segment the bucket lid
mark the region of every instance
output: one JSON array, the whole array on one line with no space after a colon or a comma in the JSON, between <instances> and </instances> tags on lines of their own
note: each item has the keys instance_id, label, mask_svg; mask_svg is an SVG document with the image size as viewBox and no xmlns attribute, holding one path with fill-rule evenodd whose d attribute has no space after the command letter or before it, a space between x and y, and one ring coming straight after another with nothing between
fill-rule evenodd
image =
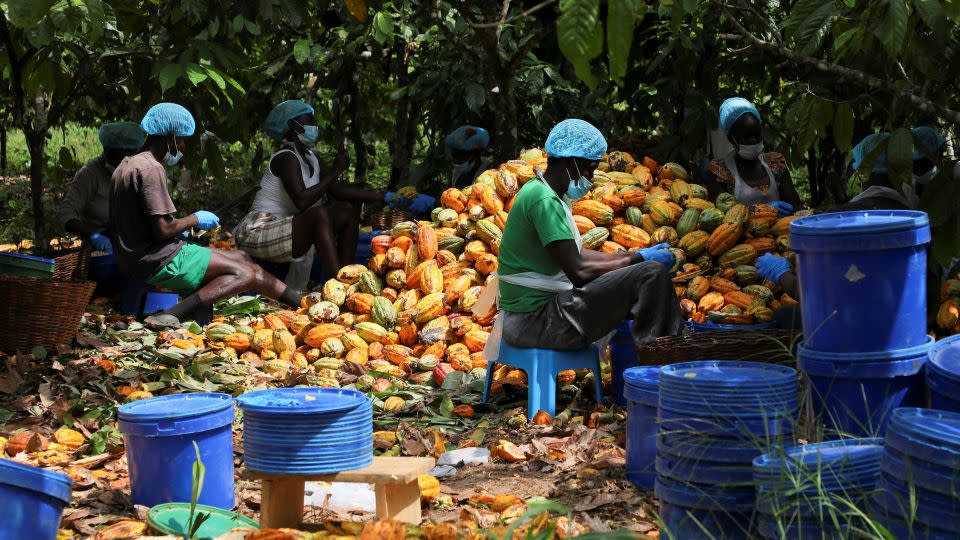
<instances>
[{"instance_id":1,"label":"bucket lid","mask_svg":"<svg viewBox=\"0 0 960 540\"><path fill-rule=\"evenodd\" d=\"M948 379L956 381L960 381L960 335L956 335L936 342L931 348L929 354L931 366Z\"/></svg>"},{"instance_id":2,"label":"bucket lid","mask_svg":"<svg viewBox=\"0 0 960 540\"><path fill-rule=\"evenodd\" d=\"M660 366L642 366L629 368L623 371L623 375L624 385L643 390L647 390L656 391L658 386Z\"/></svg>"},{"instance_id":3,"label":"bucket lid","mask_svg":"<svg viewBox=\"0 0 960 540\"><path fill-rule=\"evenodd\" d=\"M12 258L27 263L31 262L47 264L55 264L55 261L52 259L36 256L24 254L15 253L11 252L4 252L0 253L0 257Z\"/></svg>"},{"instance_id":4,"label":"bucket lid","mask_svg":"<svg viewBox=\"0 0 960 540\"><path fill-rule=\"evenodd\" d=\"M661 370L661 385L678 383L709 386L746 388L765 387L796 377L797 373L795 369L789 367L753 362L731 361L717 361L713 360L681 363L664 366Z\"/></svg>"},{"instance_id":5,"label":"bucket lid","mask_svg":"<svg viewBox=\"0 0 960 540\"><path fill-rule=\"evenodd\" d=\"M925 212L902 210L862 210L812 215L795 220L790 223L790 235L821 236L843 236L855 234L873 234L905 231L929 227L929 219Z\"/></svg>"},{"instance_id":6,"label":"bucket lid","mask_svg":"<svg viewBox=\"0 0 960 540\"><path fill-rule=\"evenodd\" d=\"M826 351L809 348L802 343L798 345L798 358L802 357L810 360L840 363L878 363L890 361L909 360L927 356L934 341L933 336L926 336L924 343L913 347L867 352L838 352ZM927 359L923 358L921 364Z\"/></svg>"},{"instance_id":7,"label":"bucket lid","mask_svg":"<svg viewBox=\"0 0 960 540\"><path fill-rule=\"evenodd\" d=\"M830 441L793 447L781 453L765 454L756 458L753 462L754 468L758 470L785 470L796 471L801 468L808 470L815 470L819 467L834 470L850 468L861 462L871 462L878 468L883 449L883 438L862 438Z\"/></svg>"},{"instance_id":8,"label":"bucket lid","mask_svg":"<svg viewBox=\"0 0 960 540\"><path fill-rule=\"evenodd\" d=\"M934 443L950 447L956 452L960 452L960 413L930 409L916 408L899 408L894 410L891 416L889 429Z\"/></svg>"},{"instance_id":9,"label":"bucket lid","mask_svg":"<svg viewBox=\"0 0 960 540\"><path fill-rule=\"evenodd\" d=\"M231 395L220 393L191 393L187 394L174 394L140 400L121 406L118 410L118 418L123 421L130 422L149 422L171 420L195 417L223 411L232 407L233 403Z\"/></svg>"},{"instance_id":10,"label":"bucket lid","mask_svg":"<svg viewBox=\"0 0 960 540\"><path fill-rule=\"evenodd\" d=\"M250 518L220 508L198 504L195 510L211 515L208 519L202 523L197 532L197 536L201 538L215 538L227 533L235 528L244 527L259 529L259 524ZM147 522L152 529L161 533L169 535L183 535L190 517L190 503L166 503L152 507L147 513Z\"/></svg>"},{"instance_id":11,"label":"bucket lid","mask_svg":"<svg viewBox=\"0 0 960 540\"><path fill-rule=\"evenodd\" d=\"M369 401L363 393L353 390L326 388L282 388L252 392L241 395L237 399L242 410L273 414L310 414L339 412L351 410Z\"/></svg>"},{"instance_id":12,"label":"bucket lid","mask_svg":"<svg viewBox=\"0 0 960 540\"><path fill-rule=\"evenodd\" d=\"M71 503L72 480L64 474L0 458L0 484L5 484L40 493L53 497L67 504Z\"/></svg>"}]
</instances>

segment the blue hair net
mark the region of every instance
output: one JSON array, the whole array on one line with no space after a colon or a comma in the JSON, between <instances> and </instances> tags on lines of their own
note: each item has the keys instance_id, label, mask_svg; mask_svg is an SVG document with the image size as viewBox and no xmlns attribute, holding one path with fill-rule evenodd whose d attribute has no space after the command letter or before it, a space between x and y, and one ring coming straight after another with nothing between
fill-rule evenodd
<instances>
[{"instance_id":1,"label":"blue hair net","mask_svg":"<svg viewBox=\"0 0 960 540\"><path fill-rule=\"evenodd\" d=\"M143 145L147 135L137 122L122 121L103 124L99 131L99 140L102 146L106 149L139 150Z\"/></svg>"},{"instance_id":2,"label":"blue hair net","mask_svg":"<svg viewBox=\"0 0 960 540\"><path fill-rule=\"evenodd\" d=\"M172 103L159 103L149 109L140 123L141 128L149 135L174 135L180 137L188 137L194 134L196 126L194 118L188 110L180 105Z\"/></svg>"},{"instance_id":3,"label":"blue hair net","mask_svg":"<svg viewBox=\"0 0 960 540\"><path fill-rule=\"evenodd\" d=\"M875 133L867 136L862 140L853 148L852 153L854 159L853 166L853 170L859 170L868 156L879 146L885 142L890 137L889 133ZM884 149L876 155L871 172L882 173L887 173L888 169L886 161L886 150Z\"/></svg>"},{"instance_id":4,"label":"blue hair net","mask_svg":"<svg viewBox=\"0 0 960 540\"><path fill-rule=\"evenodd\" d=\"M579 119L568 119L559 123L550 131L545 144L545 150L550 157L574 157L600 161L607 149L607 143L602 133L590 123Z\"/></svg>"},{"instance_id":5,"label":"blue hair net","mask_svg":"<svg viewBox=\"0 0 960 540\"><path fill-rule=\"evenodd\" d=\"M719 114L720 124L725 134L729 134L737 120L746 113L752 113L759 121L761 118L760 113L754 105L749 101L741 97L734 97L726 100L722 103L719 109Z\"/></svg>"},{"instance_id":6,"label":"blue hair net","mask_svg":"<svg viewBox=\"0 0 960 540\"><path fill-rule=\"evenodd\" d=\"M276 106L268 115L264 126L267 133L271 138L278 140L283 139L289 129L288 121L292 119L304 114L315 114L314 108L305 102L300 100L287 100Z\"/></svg>"},{"instance_id":7,"label":"blue hair net","mask_svg":"<svg viewBox=\"0 0 960 540\"><path fill-rule=\"evenodd\" d=\"M484 149L489 145L490 139L489 133L484 128L468 125L463 125L447 135L445 142L448 147L454 150L467 151Z\"/></svg>"},{"instance_id":8,"label":"blue hair net","mask_svg":"<svg viewBox=\"0 0 960 540\"><path fill-rule=\"evenodd\" d=\"M911 130L914 137L916 146L914 150L913 159L916 160L933 157L935 158L941 154L945 139L939 131L927 126L919 126Z\"/></svg>"}]
</instances>

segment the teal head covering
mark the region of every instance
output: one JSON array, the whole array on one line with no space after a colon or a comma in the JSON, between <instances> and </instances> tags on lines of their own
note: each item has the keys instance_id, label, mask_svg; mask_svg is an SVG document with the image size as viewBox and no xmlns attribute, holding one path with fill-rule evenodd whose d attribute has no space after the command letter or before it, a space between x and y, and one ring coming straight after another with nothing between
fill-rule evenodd
<instances>
[{"instance_id":1,"label":"teal head covering","mask_svg":"<svg viewBox=\"0 0 960 540\"><path fill-rule=\"evenodd\" d=\"M853 148L852 153L854 160L852 169L859 170L868 156L890 137L889 133L875 133L867 136L863 139ZM876 155L871 172L882 173L887 173L888 169L886 161L886 151L882 150Z\"/></svg>"},{"instance_id":2,"label":"teal head covering","mask_svg":"<svg viewBox=\"0 0 960 540\"><path fill-rule=\"evenodd\" d=\"M733 126L739 118L748 113L755 115L758 120L762 119L758 110L750 101L740 97L734 97L726 100L722 103L719 109L719 114L720 124L725 134L729 135Z\"/></svg>"},{"instance_id":3,"label":"teal head covering","mask_svg":"<svg viewBox=\"0 0 960 540\"><path fill-rule=\"evenodd\" d=\"M918 160L926 158L931 158L936 159L942 152L943 145L945 144L945 139L941 133L933 128L926 126L919 126L911 130L915 140L916 145L914 150L913 159Z\"/></svg>"},{"instance_id":4,"label":"teal head covering","mask_svg":"<svg viewBox=\"0 0 960 540\"><path fill-rule=\"evenodd\" d=\"M104 149L135 150L139 150L143 145L147 135L137 122L123 121L103 124L99 131L99 140Z\"/></svg>"},{"instance_id":5,"label":"teal head covering","mask_svg":"<svg viewBox=\"0 0 960 540\"><path fill-rule=\"evenodd\" d=\"M270 137L276 140L282 140L289 129L288 121L304 114L315 114L315 110L312 106L301 100L288 100L279 104L269 113L264 126L267 133Z\"/></svg>"},{"instance_id":6,"label":"teal head covering","mask_svg":"<svg viewBox=\"0 0 960 540\"><path fill-rule=\"evenodd\" d=\"M180 137L189 137L194 134L196 126L193 116L187 109L180 105L172 103L159 103L148 110L140 124L141 128L149 135L174 135Z\"/></svg>"},{"instance_id":7,"label":"teal head covering","mask_svg":"<svg viewBox=\"0 0 960 540\"><path fill-rule=\"evenodd\" d=\"M545 150L550 157L573 157L594 160L601 160L607 149L607 143L602 133L593 125L583 120L577 119L567 119L557 124L548 135L545 145Z\"/></svg>"}]
</instances>

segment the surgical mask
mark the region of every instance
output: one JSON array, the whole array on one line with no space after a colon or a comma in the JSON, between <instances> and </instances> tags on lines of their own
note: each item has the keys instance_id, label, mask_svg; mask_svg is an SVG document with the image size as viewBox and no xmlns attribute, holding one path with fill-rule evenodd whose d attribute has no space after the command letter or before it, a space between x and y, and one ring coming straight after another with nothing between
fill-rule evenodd
<instances>
[{"instance_id":1,"label":"surgical mask","mask_svg":"<svg viewBox=\"0 0 960 540\"><path fill-rule=\"evenodd\" d=\"M183 153L178 150L180 149L176 147L176 138L174 138L174 147L176 150L176 154L171 154L169 147L163 159L163 164L168 167L176 166L183 158Z\"/></svg>"},{"instance_id":2,"label":"surgical mask","mask_svg":"<svg viewBox=\"0 0 960 540\"><path fill-rule=\"evenodd\" d=\"M592 189L593 185L588 179L581 175L581 176L575 181L567 170L568 177L570 180L566 194L566 195L571 201L575 201L581 198L585 195Z\"/></svg>"},{"instance_id":3,"label":"surgical mask","mask_svg":"<svg viewBox=\"0 0 960 540\"><path fill-rule=\"evenodd\" d=\"M923 185L928 183L937 177L939 170L937 166L934 166L927 172L921 175L913 175L913 179L914 183Z\"/></svg>"},{"instance_id":4,"label":"surgical mask","mask_svg":"<svg viewBox=\"0 0 960 540\"><path fill-rule=\"evenodd\" d=\"M737 150L737 155L742 158L748 160L755 160L762 154L764 147L763 142L750 145L738 145Z\"/></svg>"},{"instance_id":5,"label":"surgical mask","mask_svg":"<svg viewBox=\"0 0 960 540\"><path fill-rule=\"evenodd\" d=\"M453 168L454 176L458 177L469 172L473 170L475 163L472 161L467 161L462 163L455 163Z\"/></svg>"},{"instance_id":6,"label":"surgical mask","mask_svg":"<svg viewBox=\"0 0 960 540\"><path fill-rule=\"evenodd\" d=\"M309 147L315 146L319 138L319 127L315 125L301 125L304 131L303 133L298 133L297 136L301 143Z\"/></svg>"}]
</instances>

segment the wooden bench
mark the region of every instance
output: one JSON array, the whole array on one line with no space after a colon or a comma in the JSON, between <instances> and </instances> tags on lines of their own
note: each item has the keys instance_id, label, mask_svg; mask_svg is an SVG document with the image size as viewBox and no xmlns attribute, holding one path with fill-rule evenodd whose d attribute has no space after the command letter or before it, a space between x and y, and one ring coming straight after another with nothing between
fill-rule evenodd
<instances>
[{"instance_id":1,"label":"wooden bench","mask_svg":"<svg viewBox=\"0 0 960 540\"><path fill-rule=\"evenodd\" d=\"M376 513L379 518L389 518L408 523L419 525L422 520L418 476L434 469L435 459L427 457L374 457L371 466L360 469L332 474L308 475L292 475L274 474L246 471L247 478L261 481L260 524L262 528L299 528L303 519L305 481L360 483L374 484L375 488Z\"/></svg>"}]
</instances>

